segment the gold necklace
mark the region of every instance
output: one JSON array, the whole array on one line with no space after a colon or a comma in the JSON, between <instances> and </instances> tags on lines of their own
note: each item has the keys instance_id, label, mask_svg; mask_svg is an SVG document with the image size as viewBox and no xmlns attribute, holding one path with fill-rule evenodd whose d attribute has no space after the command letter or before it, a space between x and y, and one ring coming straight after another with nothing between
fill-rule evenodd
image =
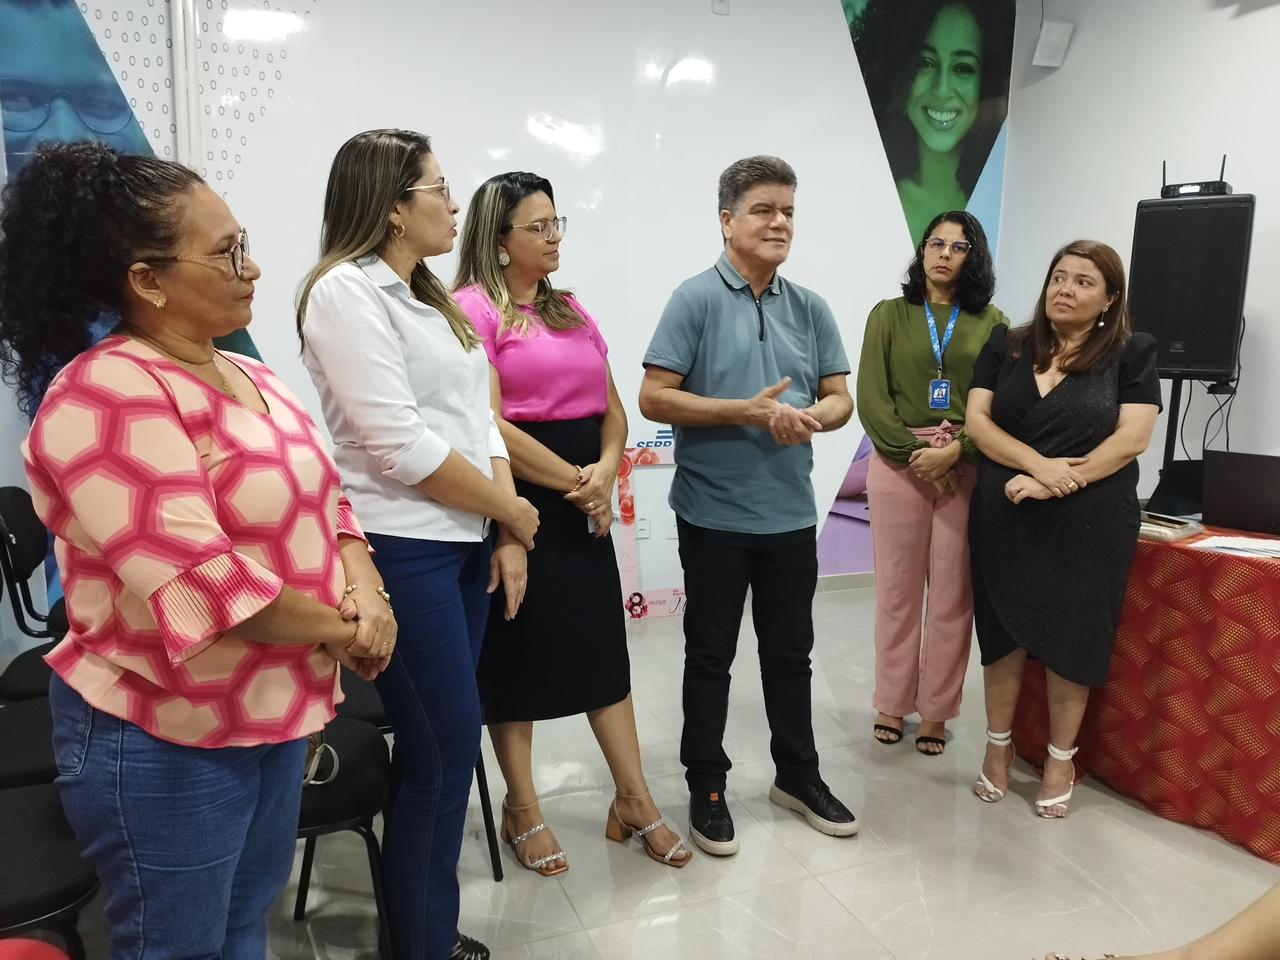
<instances>
[{"instance_id":1,"label":"gold necklace","mask_svg":"<svg viewBox=\"0 0 1280 960\"><path fill-rule=\"evenodd\" d=\"M145 341L153 347L176 361L193 366L212 366L219 383L220 388L224 394L233 399L239 399L217 363L217 352L215 348L212 358L205 360L191 360L178 356L149 336L130 326L130 331L135 336Z\"/></svg>"}]
</instances>

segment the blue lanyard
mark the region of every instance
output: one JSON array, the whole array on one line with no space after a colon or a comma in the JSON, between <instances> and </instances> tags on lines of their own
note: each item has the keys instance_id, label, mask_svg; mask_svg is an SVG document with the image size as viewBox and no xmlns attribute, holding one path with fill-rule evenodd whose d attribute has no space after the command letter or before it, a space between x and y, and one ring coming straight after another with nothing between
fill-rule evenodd
<instances>
[{"instance_id":1,"label":"blue lanyard","mask_svg":"<svg viewBox=\"0 0 1280 960\"><path fill-rule=\"evenodd\" d=\"M943 355L951 341L960 311L959 305L954 305L944 334L940 343L935 316L927 300L924 307L928 323L932 346L938 369L938 376L941 380L943 368Z\"/></svg>"}]
</instances>

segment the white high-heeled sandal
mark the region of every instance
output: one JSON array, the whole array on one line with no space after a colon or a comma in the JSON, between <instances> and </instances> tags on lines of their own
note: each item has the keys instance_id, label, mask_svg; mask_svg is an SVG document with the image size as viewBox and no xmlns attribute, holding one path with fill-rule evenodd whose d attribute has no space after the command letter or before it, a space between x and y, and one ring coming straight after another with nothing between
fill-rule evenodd
<instances>
[{"instance_id":1,"label":"white high-heeled sandal","mask_svg":"<svg viewBox=\"0 0 1280 960\"><path fill-rule=\"evenodd\" d=\"M1004 798L1006 792L996 787L985 774L984 768L980 768L979 778L973 789L975 795L985 803L995 803ZM1012 747L1012 730L1002 733L994 733L988 729L986 733L989 744L1001 747ZM1011 752L1006 770L1011 767L1015 754Z\"/></svg>"},{"instance_id":2,"label":"white high-heeled sandal","mask_svg":"<svg viewBox=\"0 0 1280 960\"><path fill-rule=\"evenodd\" d=\"M1071 785L1065 793L1055 798L1035 801L1035 811L1038 816L1044 819L1058 819L1065 818L1069 811L1069 806L1075 783L1075 769L1072 763ZM1051 758L1061 762L1071 762L1078 751L1078 747L1074 747L1068 750L1062 750L1049 742L1048 747L1048 753ZM1060 813L1053 812L1054 807L1062 806L1064 810Z\"/></svg>"}]
</instances>

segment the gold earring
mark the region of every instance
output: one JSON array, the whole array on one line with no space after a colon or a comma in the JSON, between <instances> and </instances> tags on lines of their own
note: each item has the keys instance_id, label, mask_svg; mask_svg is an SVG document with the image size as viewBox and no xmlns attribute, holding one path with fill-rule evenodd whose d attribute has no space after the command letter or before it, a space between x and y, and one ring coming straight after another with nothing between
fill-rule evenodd
<instances>
[{"instance_id":1,"label":"gold earring","mask_svg":"<svg viewBox=\"0 0 1280 960\"><path fill-rule=\"evenodd\" d=\"M155 308L160 309L164 308L167 302L167 297L163 294L159 294L152 301Z\"/></svg>"},{"instance_id":2,"label":"gold earring","mask_svg":"<svg viewBox=\"0 0 1280 960\"><path fill-rule=\"evenodd\" d=\"M398 239L403 237L406 229L402 223L400 224L394 225L392 233L395 238Z\"/></svg>"}]
</instances>

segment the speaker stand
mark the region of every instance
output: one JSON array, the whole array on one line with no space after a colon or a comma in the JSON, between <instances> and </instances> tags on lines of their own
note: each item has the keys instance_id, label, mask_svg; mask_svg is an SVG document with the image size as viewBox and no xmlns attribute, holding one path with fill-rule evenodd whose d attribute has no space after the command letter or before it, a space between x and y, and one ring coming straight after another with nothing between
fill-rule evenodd
<instances>
[{"instance_id":1,"label":"speaker stand","mask_svg":"<svg viewBox=\"0 0 1280 960\"><path fill-rule=\"evenodd\" d=\"M1184 378L1178 377L1170 378L1172 384L1169 403L1165 445L1162 466L1162 472L1169 467L1175 458L1179 427L1179 418Z\"/></svg>"}]
</instances>

